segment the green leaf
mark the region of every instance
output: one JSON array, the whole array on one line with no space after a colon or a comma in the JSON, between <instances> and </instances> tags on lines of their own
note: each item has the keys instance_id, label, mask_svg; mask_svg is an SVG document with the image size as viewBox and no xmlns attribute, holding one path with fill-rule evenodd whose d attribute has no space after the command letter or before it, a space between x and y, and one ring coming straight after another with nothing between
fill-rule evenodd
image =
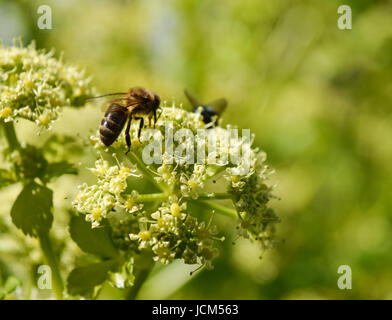
<instances>
[{"instance_id":1,"label":"green leaf","mask_svg":"<svg viewBox=\"0 0 392 320\"><path fill-rule=\"evenodd\" d=\"M33 179L37 177L42 178L46 170L47 165L47 161L44 157L41 149L39 149L34 146L28 144L23 148L19 149L19 153L20 157L16 162L14 162L16 170L17 175L20 175L28 179Z\"/></svg>"},{"instance_id":2,"label":"green leaf","mask_svg":"<svg viewBox=\"0 0 392 320\"><path fill-rule=\"evenodd\" d=\"M46 181L50 181L51 179L59 177L65 174L77 174L77 169L70 163L66 161L61 161L59 162L49 163L46 168L44 176L44 180Z\"/></svg>"},{"instance_id":3,"label":"green leaf","mask_svg":"<svg viewBox=\"0 0 392 320\"><path fill-rule=\"evenodd\" d=\"M85 297L93 297L95 292L96 287L104 282L108 277L108 272L113 271L118 267L117 262L112 260L103 262L95 263L82 267L75 268L70 274L67 281L67 288L68 292L72 295L79 295Z\"/></svg>"},{"instance_id":4,"label":"green leaf","mask_svg":"<svg viewBox=\"0 0 392 320\"><path fill-rule=\"evenodd\" d=\"M53 192L49 189L34 182L26 184L14 203L11 212L12 222L27 235L36 236L40 233L48 233L51 227L53 220L52 210L53 206Z\"/></svg>"},{"instance_id":5,"label":"green leaf","mask_svg":"<svg viewBox=\"0 0 392 320\"><path fill-rule=\"evenodd\" d=\"M64 159L64 156L70 154L75 155L83 153L83 148L76 138L72 136L66 135L61 135L53 134L46 140L42 147L43 150L45 150L45 154L48 155L56 156L57 159Z\"/></svg>"},{"instance_id":6,"label":"green leaf","mask_svg":"<svg viewBox=\"0 0 392 320\"><path fill-rule=\"evenodd\" d=\"M0 300L1 300L5 299L6 295L13 293L21 284L21 281L15 277L11 276L9 277L8 277L3 287L0 288Z\"/></svg>"},{"instance_id":7,"label":"green leaf","mask_svg":"<svg viewBox=\"0 0 392 320\"><path fill-rule=\"evenodd\" d=\"M94 254L106 258L114 258L118 257L118 253L111 239L109 231L109 227L106 225L102 228L92 228L90 223L85 221L84 217L75 215L71 218L70 227L70 233L72 238L84 252Z\"/></svg>"}]
</instances>

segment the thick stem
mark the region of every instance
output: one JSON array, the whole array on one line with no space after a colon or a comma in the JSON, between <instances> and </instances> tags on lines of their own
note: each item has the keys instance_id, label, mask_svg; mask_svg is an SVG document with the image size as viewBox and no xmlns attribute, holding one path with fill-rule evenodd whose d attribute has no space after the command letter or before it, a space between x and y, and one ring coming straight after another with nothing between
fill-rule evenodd
<instances>
[{"instance_id":1,"label":"thick stem","mask_svg":"<svg viewBox=\"0 0 392 320\"><path fill-rule=\"evenodd\" d=\"M152 251L146 251L148 252L143 252L139 255L135 257L134 269L135 279L134 285L126 291L125 295L125 299L132 300L136 299L140 289L147 278L151 270L154 265L154 262L152 258Z\"/></svg>"},{"instance_id":2,"label":"thick stem","mask_svg":"<svg viewBox=\"0 0 392 320\"><path fill-rule=\"evenodd\" d=\"M54 292L56 296L59 300L63 299L63 284L58 265L57 259L54 253L49 236L50 235L42 233L38 235L41 249L44 255L45 262L50 266L52 274L53 286Z\"/></svg>"},{"instance_id":3,"label":"thick stem","mask_svg":"<svg viewBox=\"0 0 392 320\"><path fill-rule=\"evenodd\" d=\"M150 267L145 269L141 269L136 272L134 285L127 291L126 296L126 300L134 300L137 296L143 283L144 283L148 276L151 271L153 265L152 263Z\"/></svg>"},{"instance_id":4,"label":"thick stem","mask_svg":"<svg viewBox=\"0 0 392 320\"><path fill-rule=\"evenodd\" d=\"M20 148L20 144L17 138L13 122L2 122L4 130L4 133L10 149L12 151L16 150Z\"/></svg>"}]
</instances>

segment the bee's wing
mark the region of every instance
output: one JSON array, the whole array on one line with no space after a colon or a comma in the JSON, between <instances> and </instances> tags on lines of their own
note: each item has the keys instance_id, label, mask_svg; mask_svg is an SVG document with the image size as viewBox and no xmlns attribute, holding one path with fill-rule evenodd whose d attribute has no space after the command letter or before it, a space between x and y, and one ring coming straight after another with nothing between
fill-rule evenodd
<instances>
[{"instance_id":1,"label":"bee's wing","mask_svg":"<svg viewBox=\"0 0 392 320\"><path fill-rule=\"evenodd\" d=\"M122 105L122 102L127 98L118 98L120 99L116 99L112 100L108 103L103 104L101 107L101 111L106 112L109 107L113 104L116 103ZM128 106L126 106L129 110L129 108L133 108L140 104L140 102L136 101L133 102L126 105Z\"/></svg>"},{"instance_id":2,"label":"bee's wing","mask_svg":"<svg viewBox=\"0 0 392 320\"><path fill-rule=\"evenodd\" d=\"M101 104L100 110L103 112L106 112L109 107L112 103L120 102L124 99L120 98L119 99L109 100L111 101L106 101L106 102Z\"/></svg>"},{"instance_id":3,"label":"bee's wing","mask_svg":"<svg viewBox=\"0 0 392 320\"><path fill-rule=\"evenodd\" d=\"M193 108L195 108L199 106L202 106L203 104L198 98L197 96L190 92L186 89L185 88L184 93L191 104Z\"/></svg>"},{"instance_id":4,"label":"bee's wing","mask_svg":"<svg viewBox=\"0 0 392 320\"><path fill-rule=\"evenodd\" d=\"M214 111L217 115L221 115L224 111L226 108L228 103L226 99L225 98L221 98L216 100L215 100L207 104L207 106L210 106Z\"/></svg>"},{"instance_id":5,"label":"bee's wing","mask_svg":"<svg viewBox=\"0 0 392 320\"><path fill-rule=\"evenodd\" d=\"M110 96L117 95L122 95L126 93L122 93L118 92L119 93L111 93L103 95L87 98L86 101L90 101L96 99ZM108 105L109 104L105 103L101 105L101 111L104 112L108 109ZM112 101L111 102L117 101L115 100L120 100L121 99L116 99Z\"/></svg>"}]
</instances>

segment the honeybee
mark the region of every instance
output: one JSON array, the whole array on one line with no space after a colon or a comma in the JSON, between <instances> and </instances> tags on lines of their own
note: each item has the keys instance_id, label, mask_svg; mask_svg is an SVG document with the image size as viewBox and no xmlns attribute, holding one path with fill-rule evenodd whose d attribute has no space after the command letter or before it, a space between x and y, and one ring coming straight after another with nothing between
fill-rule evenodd
<instances>
[{"instance_id":1,"label":"honeybee","mask_svg":"<svg viewBox=\"0 0 392 320\"><path fill-rule=\"evenodd\" d=\"M203 117L203 121L206 125L212 123L212 126L215 126L218 120L218 119L226 108L228 103L225 98L221 98L213 101L209 103L205 104L200 101L197 96L185 89L184 92L187 98L191 104L193 108L193 112L200 112ZM199 110L201 106L201 111Z\"/></svg>"},{"instance_id":2,"label":"honeybee","mask_svg":"<svg viewBox=\"0 0 392 320\"><path fill-rule=\"evenodd\" d=\"M112 93L88 99L92 99L115 95L124 95L123 97L111 101L109 106L105 113L100 125L99 131L101 141L107 146L113 144L120 134L126 122L125 136L126 142L128 148L125 154L129 153L131 146L130 130L131 124L131 120L140 120L138 132L138 138L140 142L141 131L144 126L144 116L148 115L149 127L151 127L151 119L154 118L154 128L157 121L157 113L160 103L160 97L155 93L140 87L132 88L126 93Z\"/></svg>"}]
</instances>

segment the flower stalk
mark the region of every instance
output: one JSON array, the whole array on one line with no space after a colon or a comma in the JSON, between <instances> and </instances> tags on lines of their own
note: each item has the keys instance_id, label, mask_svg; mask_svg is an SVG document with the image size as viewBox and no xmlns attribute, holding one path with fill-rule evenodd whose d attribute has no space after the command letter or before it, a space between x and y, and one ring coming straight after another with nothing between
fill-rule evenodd
<instances>
[{"instance_id":1,"label":"flower stalk","mask_svg":"<svg viewBox=\"0 0 392 320\"><path fill-rule=\"evenodd\" d=\"M134 161L137 165L138 169L142 172L144 178L147 180L157 188L162 191L167 192L168 190L167 186L162 183L158 183L155 178L152 174L151 172L138 155L137 155L131 150L128 154L129 158Z\"/></svg>"},{"instance_id":2,"label":"flower stalk","mask_svg":"<svg viewBox=\"0 0 392 320\"><path fill-rule=\"evenodd\" d=\"M148 277L154 265L152 261L151 259L149 265L142 268L136 268L135 272L135 281L134 285L127 290L126 293L125 299L128 300L135 300L141 288L145 281Z\"/></svg>"},{"instance_id":3,"label":"flower stalk","mask_svg":"<svg viewBox=\"0 0 392 320\"><path fill-rule=\"evenodd\" d=\"M236 210L227 207L216 203L214 202L209 202L201 200L191 200L191 203L203 209L215 211L215 212L231 218L236 219L238 218L238 214Z\"/></svg>"},{"instance_id":4,"label":"flower stalk","mask_svg":"<svg viewBox=\"0 0 392 320\"><path fill-rule=\"evenodd\" d=\"M4 129L4 133L9 147L11 151L12 151L16 150L20 148L20 144L17 138L13 122L7 122L1 121L2 125Z\"/></svg>"},{"instance_id":5,"label":"flower stalk","mask_svg":"<svg viewBox=\"0 0 392 320\"><path fill-rule=\"evenodd\" d=\"M168 198L170 194L168 193L153 193L149 194L140 194L135 198L135 202L141 202L143 203L148 202L161 201L168 200ZM197 199L202 200L219 200L230 199L233 197L228 193L223 192L219 193L199 193ZM184 197L184 199L188 199L190 200L193 198L188 197Z\"/></svg>"},{"instance_id":6,"label":"flower stalk","mask_svg":"<svg viewBox=\"0 0 392 320\"><path fill-rule=\"evenodd\" d=\"M57 258L54 253L53 247L48 233L40 233L38 236L41 250L42 250L45 262L48 264L51 269L52 274L53 288L55 295L57 299L62 300L63 298L63 283L58 264Z\"/></svg>"}]
</instances>

